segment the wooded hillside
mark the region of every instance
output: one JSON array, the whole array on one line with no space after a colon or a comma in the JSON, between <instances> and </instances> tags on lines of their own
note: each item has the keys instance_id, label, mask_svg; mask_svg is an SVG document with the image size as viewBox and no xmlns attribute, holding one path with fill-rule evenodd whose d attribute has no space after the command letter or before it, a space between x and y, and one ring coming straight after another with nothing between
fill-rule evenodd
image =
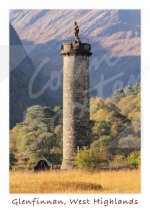
<instances>
[{"instance_id":1,"label":"wooded hillside","mask_svg":"<svg viewBox=\"0 0 150 210\"><path fill-rule=\"evenodd\" d=\"M98 97L90 99L90 117L92 128L90 133L91 137L91 142L89 142L89 147L80 148L76 154L75 163L75 167L90 169L104 167L132 166L139 167L140 163L140 89L140 84L129 86L116 92L110 97L104 100L104 99ZM14 170L19 170L31 169L38 159L45 157L56 167L60 166L62 159L62 107L57 106L53 109L37 105L28 108L25 115L23 122L16 125L10 132L10 168Z\"/></svg>"}]
</instances>

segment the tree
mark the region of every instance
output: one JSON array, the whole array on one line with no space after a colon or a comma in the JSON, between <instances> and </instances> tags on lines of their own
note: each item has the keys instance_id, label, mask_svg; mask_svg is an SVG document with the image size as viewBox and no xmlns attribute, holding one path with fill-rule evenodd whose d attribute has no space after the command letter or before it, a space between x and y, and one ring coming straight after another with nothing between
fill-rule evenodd
<instances>
[{"instance_id":1,"label":"tree","mask_svg":"<svg viewBox=\"0 0 150 210\"><path fill-rule=\"evenodd\" d=\"M63 154L62 148L58 147L53 147L50 152L50 155L51 163L57 165L61 165Z\"/></svg>"},{"instance_id":2,"label":"tree","mask_svg":"<svg viewBox=\"0 0 150 210\"><path fill-rule=\"evenodd\" d=\"M22 135L20 151L23 155L29 155L32 150L32 146L38 139L40 135L48 131L48 126L40 121L36 119L33 119L35 120L30 122L32 123L28 123L23 126L23 135Z\"/></svg>"},{"instance_id":3,"label":"tree","mask_svg":"<svg viewBox=\"0 0 150 210\"><path fill-rule=\"evenodd\" d=\"M44 115L44 111L42 110L44 110L42 106L38 105L33 105L35 106L32 106L28 108L27 109L25 116L25 120L23 120L27 123L32 123L35 119L39 119L40 120L44 118L45 116Z\"/></svg>"},{"instance_id":4,"label":"tree","mask_svg":"<svg viewBox=\"0 0 150 210\"><path fill-rule=\"evenodd\" d=\"M110 123L105 121L100 121L102 122L96 122L93 127L92 130L94 140L95 139L97 139L101 136L106 135L104 136L110 135L110 131L111 127Z\"/></svg>"},{"instance_id":5,"label":"tree","mask_svg":"<svg viewBox=\"0 0 150 210\"><path fill-rule=\"evenodd\" d=\"M118 144L118 148L127 149L133 150L140 149L140 138L136 136L134 136L130 134L127 136L123 137L119 139Z\"/></svg>"},{"instance_id":6,"label":"tree","mask_svg":"<svg viewBox=\"0 0 150 210\"><path fill-rule=\"evenodd\" d=\"M116 111L113 112L113 111L109 113L106 119L106 122L111 124L111 126L110 133L111 137L116 137L118 135L130 125L131 123L129 119L127 117Z\"/></svg>"},{"instance_id":7,"label":"tree","mask_svg":"<svg viewBox=\"0 0 150 210\"><path fill-rule=\"evenodd\" d=\"M54 130L54 132L56 136L56 145L55 146L62 149L63 145L63 128L62 124L58 125L57 125Z\"/></svg>"},{"instance_id":8,"label":"tree","mask_svg":"<svg viewBox=\"0 0 150 210\"><path fill-rule=\"evenodd\" d=\"M123 97L125 96L124 90L122 89L120 89L116 91L115 92L112 96L112 99L119 100Z\"/></svg>"},{"instance_id":9,"label":"tree","mask_svg":"<svg viewBox=\"0 0 150 210\"><path fill-rule=\"evenodd\" d=\"M35 105L27 109L24 119L24 121L13 129L12 130L10 134L11 150L10 152L17 156L19 161L20 158L25 157L29 158L28 162L29 166L35 162L40 158L44 156L48 158L52 162L52 158L56 158L55 154L54 156L55 151L51 149L58 147L62 152L62 125L60 124L58 125L59 121L55 119L55 113L51 108L47 107L43 107L38 105ZM60 108L59 111L58 110L56 111L60 112Z\"/></svg>"},{"instance_id":10,"label":"tree","mask_svg":"<svg viewBox=\"0 0 150 210\"><path fill-rule=\"evenodd\" d=\"M129 95L136 95L140 93L141 89L140 83L136 83L138 84L131 85L124 88L124 92L126 96Z\"/></svg>"},{"instance_id":11,"label":"tree","mask_svg":"<svg viewBox=\"0 0 150 210\"><path fill-rule=\"evenodd\" d=\"M100 109L98 110L92 115L91 115L90 119L96 121L96 122L105 121L106 118L108 114L108 111L104 109Z\"/></svg>"},{"instance_id":12,"label":"tree","mask_svg":"<svg viewBox=\"0 0 150 210\"><path fill-rule=\"evenodd\" d=\"M19 143L19 140L20 134L22 130L22 125L18 124L17 126L13 128L10 132L10 152L16 153L17 151L17 147Z\"/></svg>"},{"instance_id":13,"label":"tree","mask_svg":"<svg viewBox=\"0 0 150 210\"><path fill-rule=\"evenodd\" d=\"M104 103L103 99L98 97L94 98L94 97L90 99L90 111L91 117L95 112L96 114L96 110L97 111L100 109L104 109L105 106Z\"/></svg>"},{"instance_id":14,"label":"tree","mask_svg":"<svg viewBox=\"0 0 150 210\"><path fill-rule=\"evenodd\" d=\"M114 104L110 102L106 102L108 103L105 103L105 108L109 113L112 112L115 114L119 113L120 111L120 109Z\"/></svg>"},{"instance_id":15,"label":"tree","mask_svg":"<svg viewBox=\"0 0 150 210\"><path fill-rule=\"evenodd\" d=\"M50 155L50 153L51 149L55 146L56 140L55 134L53 133L46 132L41 134L40 134L37 140L37 141L34 142L31 147L31 152L39 154L41 157L44 156Z\"/></svg>"},{"instance_id":16,"label":"tree","mask_svg":"<svg viewBox=\"0 0 150 210\"><path fill-rule=\"evenodd\" d=\"M17 161L17 158L16 160L14 153L10 152L9 160L10 168L11 170Z\"/></svg>"}]
</instances>

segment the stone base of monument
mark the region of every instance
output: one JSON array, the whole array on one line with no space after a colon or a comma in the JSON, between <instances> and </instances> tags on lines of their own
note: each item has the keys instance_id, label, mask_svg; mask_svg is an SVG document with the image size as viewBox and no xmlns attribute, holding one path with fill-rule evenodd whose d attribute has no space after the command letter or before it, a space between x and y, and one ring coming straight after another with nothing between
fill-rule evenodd
<instances>
[{"instance_id":1,"label":"stone base of monument","mask_svg":"<svg viewBox=\"0 0 150 210\"><path fill-rule=\"evenodd\" d=\"M64 159L61 166L61 170L72 170L74 167L74 160L72 159L73 160Z\"/></svg>"}]
</instances>

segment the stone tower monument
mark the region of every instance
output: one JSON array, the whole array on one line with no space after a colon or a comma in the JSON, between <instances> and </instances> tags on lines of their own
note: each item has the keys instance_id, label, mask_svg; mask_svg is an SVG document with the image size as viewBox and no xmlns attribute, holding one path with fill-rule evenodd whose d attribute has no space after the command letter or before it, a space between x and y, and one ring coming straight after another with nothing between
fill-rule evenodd
<instances>
[{"instance_id":1,"label":"stone tower monument","mask_svg":"<svg viewBox=\"0 0 150 210\"><path fill-rule=\"evenodd\" d=\"M89 66L89 57L92 53L91 52L91 45L88 43L82 42L78 36L79 32L79 28L76 22L74 24L74 41L66 41L62 44L61 49L61 56L63 56L63 160L62 164L61 169L73 169L74 155L76 150L82 146L88 145L89 133L89 95L88 91L89 87L89 74L88 70Z\"/></svg>"}]
</instances>

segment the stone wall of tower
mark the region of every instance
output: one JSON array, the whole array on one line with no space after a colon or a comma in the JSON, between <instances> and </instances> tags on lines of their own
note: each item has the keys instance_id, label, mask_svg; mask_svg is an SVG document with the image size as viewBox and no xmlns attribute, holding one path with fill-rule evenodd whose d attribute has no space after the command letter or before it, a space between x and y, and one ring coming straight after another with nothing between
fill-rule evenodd
<instances>
[{"instance_id":1,"label":"stone wall of tower","mask_svg":"<svg viewBox=\"0 0 150 210\"><path fill-rule=\"evenodd\" d=\"M89 133L89 95L88 91L89 85L89 74L88 70L89 66L89 55L79 55L74 54L74 55L63 55L64 62L63 83L63 158L62 169L71 169L73 166L74 155L75 151L78 146L80 147L88 144Z\"/></svg>"}]
</instances>

